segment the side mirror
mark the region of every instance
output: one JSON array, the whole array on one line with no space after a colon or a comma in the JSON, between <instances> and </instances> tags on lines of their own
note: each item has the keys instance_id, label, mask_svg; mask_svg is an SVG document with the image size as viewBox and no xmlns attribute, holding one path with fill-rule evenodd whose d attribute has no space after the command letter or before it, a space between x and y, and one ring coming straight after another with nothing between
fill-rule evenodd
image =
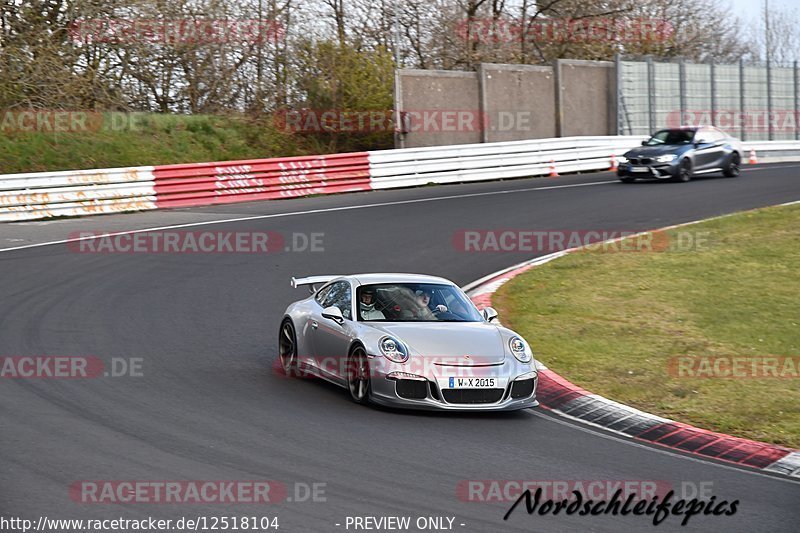
<instances>
[{"instance_id":1,"label":"side mirror","mask_svg":"<svg viewBox=\"0 0 800 533\"><path fill-rule=\"evenodd\" d=\"M339 324L343 323L344 319L342 312L338 307L332 306L323 309L322 313L322 317L333 320Z\"/></svg>"},{"instance_id":2,"label":"side mirror","mask_svg":"<svg viewBox=\"0 0 800 533\"><path fill-rule=\"evenodd\" d=\"M498 313L497 312L494 308L490 307L485 307L482 311L483 316L486 321L490 322L498 317Z\"/></svg>"},{"instance_id":3,"label":"side mirror","mask_svg":"<svg viewBox=\"0 0 800 533\"><path fill-rule=\"evenodd\" d=\"M643 141L641 143L642 146L648 146L649 141L647 140Z\"/></svg>"}]
</instances>

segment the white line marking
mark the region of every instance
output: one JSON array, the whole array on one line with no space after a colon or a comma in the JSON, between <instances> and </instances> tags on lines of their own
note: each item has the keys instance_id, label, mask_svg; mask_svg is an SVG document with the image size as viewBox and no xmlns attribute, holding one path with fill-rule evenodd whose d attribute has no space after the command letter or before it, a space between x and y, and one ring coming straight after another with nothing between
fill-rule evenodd
<instances>
[{"instance_id":1,"label":"white line marking","mask_svg":"<svg viewBox=\"0 0 800 533\"><path fill-rule=\"evenodd\" d=\"M556 189L592 186L617 183L618 180L596 182L516 189L425 198L349 206L345 206L263 215L258 215L226 219L222 219L173 225L153 227L94 235L86 237L45 242L0 249L0 252L5 252L87 240L91 240L103 237L108 237L173 229L237 222L302 215L381 207L466 198Z\"/></svg>"},{"instance_id":2,"label":"white line marking","mask_svg":"<svg viewBox=\"0 0 800 533\"><path fill-rule=\"evenodd\" d=\"M786 482L800 486L800 481L778 475L772 475L766 474L759 470L735 466L674 452L667 448L655 446L650 446L637 442L631 437L622 438L607 433L608 429L560 412L555 416L550 416L535 410L525 410L533 415L580 431L635 447L670 456L684 459L704 464L711 465L741 473L759 476L773 480ZM563 416L580 424L571 423L557 418ZM599 431L584 425L591 425L604 431Z\"/></svg>"}]
</instances>

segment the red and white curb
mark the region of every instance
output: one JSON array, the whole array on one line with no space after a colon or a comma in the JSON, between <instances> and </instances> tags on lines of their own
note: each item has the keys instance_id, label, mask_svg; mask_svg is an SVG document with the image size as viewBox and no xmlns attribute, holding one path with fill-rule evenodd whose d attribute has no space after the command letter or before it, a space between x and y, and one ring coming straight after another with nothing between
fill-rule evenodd
<instances>
[{"instance_id":1,"label":"red and white curb","mask_svg":"<svg viewBox=\"0 0 800 533\"><path fill-rule=\"evenodd\" d=\"M576 385L549 369L537 360L539 379L537 398L542 406L564 416L608 430L627 437L694 454L793 477L800 478L800 451L775 445L731 436L706 430L641 411L587 391ZM463 287L474 303L482 307L491 305L492 295L504 284L519 275L533 268L563 256L578 249L578 247L550 254L518 264L480 279ZM661 231L700 222L695 221L660 229Z\"/></svg>"}]
</instances>

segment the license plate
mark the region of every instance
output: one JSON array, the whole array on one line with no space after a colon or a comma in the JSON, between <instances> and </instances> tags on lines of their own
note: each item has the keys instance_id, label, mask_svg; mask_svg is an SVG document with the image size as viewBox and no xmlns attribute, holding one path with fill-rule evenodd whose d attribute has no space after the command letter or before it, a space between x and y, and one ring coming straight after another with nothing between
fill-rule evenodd
<instances>
[{"instance_id":1,"label":"license plate","mask_svg":"<svg viewBox=\"0 0 800 533\"><path fill-rule=\"evenodd\" d=\"M454 389L466 388L470 389L493 388L497 388L497 378L488 378L466 377L463 378L459 377L449 377L449 388Z\"/></svg>"},{"instance_id":2,"label":"license plate","mask_svg":"<svg viewBox=\"0 0 800 533\"><path fill-rule=\"evenodd\" d=\"M640 166L632 166L631 168L631 172L649 172L649 168L648 167Z\"/></svg>"}]
</instances>

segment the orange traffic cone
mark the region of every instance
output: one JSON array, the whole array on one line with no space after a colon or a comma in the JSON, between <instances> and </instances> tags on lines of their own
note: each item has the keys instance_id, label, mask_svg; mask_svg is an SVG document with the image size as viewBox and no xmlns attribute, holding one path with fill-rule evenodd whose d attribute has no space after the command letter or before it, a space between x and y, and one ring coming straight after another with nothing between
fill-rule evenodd
<instances>
[{"instance_id":1,"label":"orange traffic cone","mask_svg":"<svg viewBox=\"0 0 800 533\"><path fill-rule=\"evenodd\" d=\"M613 172L618 170L618 164L616 160L615 154L611 153L611 166L609 170Z\"/></svg>"},{"instance_id":2,"label":"orange traffic cone","mask_svg":"<svg viewBox=\"0 0 800 533\"><path fill-rule=\"evenodd\" d=\"M550 169L549 177L552 178L559 177L559 175L557 172L555 164L554 159L552 159L551 158L549 170Z\"/></svg>"},{"instance_id":3,"label":"orange traffic cone","mask_svg":"<svg viewBox=\"0 0 800 533\"><path fill-rule=\"evenodd\" d=\"M751 148L749 158L749 164L757 164L758 162L755 150Z\"/></svg>"}]
</instances>

